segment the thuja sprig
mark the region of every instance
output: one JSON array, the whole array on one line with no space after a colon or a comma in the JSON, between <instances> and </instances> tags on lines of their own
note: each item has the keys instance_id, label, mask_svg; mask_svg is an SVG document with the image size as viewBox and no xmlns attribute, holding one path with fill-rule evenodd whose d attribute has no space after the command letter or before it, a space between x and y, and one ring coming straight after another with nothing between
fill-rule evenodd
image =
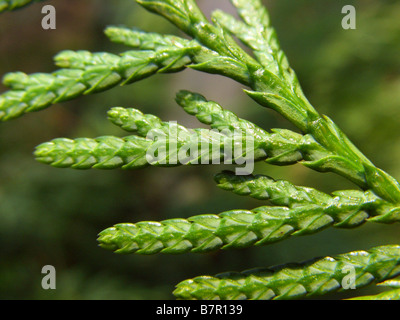
<instances>
[{"instance_id":1,"label":"thuja sprig","mask_svg":"<svg viewBox=\"0 0 400 320\"><path fill-rule=\"evenodd\" d=\"M43 1L45 0L0 0L0 13L6 11L12 11L23 7L32 3Z\"/></svg>"},{"instance_id":2,"label":"thuja sprig","mask_svg":"<svg viewBox=\"0 0 400 320\"><path fill-rule=\"evenodd\" d=\"M264 176L259 176L252 179L245 177L238 177L230 173L226 172L216 176L220 187L232 190L240 194L249 194L263 200L269 199L276 207L263 206L252 210L234 210L215 215L209 214L196 216L186 219L171 219L159 222L149 221L140 222L135 224L126 223L116 225L101 232L98 241L102 247L121 253L155 254L159 252L163 253L176 254L190 251L200 253L221 249L242 248L254 245L264 245L283 240L292 235L303 235L315 233L331 226L342 228L351 228L356 227L368 220L383 223L392 223L400 220L400 209L381 199L370 191L345 190L335 192L333 197L311 188L296 186L286 181L276 181ZM228 182L230 176L236 181Z\"/></svg>"},{"instance_id":3,"label":"thuja sprig","mask_svg":"<svg viewBox=\"0 0 400 320\"><path fill-rule=\"evenodd\" d=\"M335 156L314 140L311 135L302 135L289 130L279 129L273 129L271 134L248 121L239 118L233 113L224 109L214 101L208 101L201 95L187 91L180 91L177 95L176 100L188 114L194 115L203 123L210 125L213 130L196 129L191 133L184 126L177 125L173 129L170 123L162 121L154 115L144 115L137 109L113 108L109 113L109 119L115 124L144 138L151 130L155 133L162 133L161 140L157 142L139 138L135 136L120 138L106 136L95 139L84 138L75 140L65 139L57 139L39 146L35 153L39 161L59 167L86 168L134 168L143 166L148 150L157 148L163 140L167 140L167 145L175 145L180 148L184 145L202 144L209 144L210 148L202 155L204 163L216 163L228 157L213 156L212 144L224 154L224 146L232 146L236 138L234 134L240 133L239 140L242 139L242 151L246 148L245 140L251 137L253 158L254 161L264 160L271 164L280 165L287 165L299 162L316 170L325 171L326 167L322 163ZM332 170L346 176L354 173L347 167L333 167ZM168 166L172 164L166 157L164 164ZM176 159L176 153L170 155L171 159ZM153 165L162 165L156 161L149 164ZM129 159L135 159L134 163L129 164ZM135 165L139 157L140 166ZM175 133L168 132L172 129ZM245 152L243 152L239 157L243 156ZM343 159L344 164L347 159Z\"/></svg>"},{"instance_id":4,"label":"thuja sprig","mask_svg":"<svg viewBox=\"0 0 400 320\"><path fill-rule=\"evenodd\" d=\"M102 232L98 239L101 246L122 253L152 254L157 253L205 252L218 249L238 248L271 243L291 236L315 233L327 227L355 227L367 221L391 223L399 220L400 186L396 180L375 166L352 143L331 119L318 113L304 95L297 78L280 46L267 12L260 0L230 0L239 13L240 20L218 10L212 13L212 21L208 20L198 7L195 0L135 0L145 8L163 16L192 38L188 39L120 27L110 27L105 32L111 41L123 44L135 49L121 54L64 51L54 58L61 69L50 74L40 73L29 75L19 72L6 75L3 83L11 89L0 95L0 120L4 121L80 96L107 90L117 85L129 84L158 73L177 72L187 68L229 77L248 87L245 93L261 105L275 110L299 128L302 134L276 128L268 132L224 109L215 102L206 100L203 96L185 91L179 92L176 99L186 112L197 117L201 122L211 126L211 130L201 129L190 130L178 124L165 122L153 115L146 115L135 109L113 108L108 115L111 122L134 134L123 138L107 136L97 138L57 139L37 147L35 154L39 161L58 167L70 167L78 169L98 168L105 169L117 168L132 169L150 165L169 166L188 164L219 163L233 157L226 152L227 147L239 144L246 150L234 155L233 160L247 158L253 161L265 160L271 164L284 165L300 162L314 170L335 172L356 183L363 191L352 190L338 191L329 195L310 188L296 186L286 181L277 181L265 176L236 176L227 171L216 176L217 186L238 194L270 201L275 207L265 206L251 210L234 210L215 215L194 216L188 219L171 219L158 222L145 222L119 224ZM354 267L356 271L356 285L360 287L372 282L393 277L399 273L400 246L386 246L300 264L206 277L200 277L180 283L174 293L180 299L287 299L317 295L340 290L344 267ZM14 9L34 1L26 0L0 1L0 12ZM248 142L245 138L238 140L226 132L234 130L255 140L251 152L247 153ZM398 297L398 285L394 290L371 298L381 299ZM201 151L177 161L179 149ZM235 36L255 54L251 56L235 42Z\"/></svg>"},{"instance_id":5,"label":"thuja sprig","mask_svg":"<svg viewBox=\"0 0 400 320\"><path fill-rule=\"evenodd\" d=\"M370 190L365 191L353 190L334 191L331 196L313 188L298 186L284 180L274 180L273 178L263 175L255 175L239 176L230 171L224 171L214 177L218 186L222 189L230 191L243 196L250 196L256 199L263 200L269 200L272 204L294 208L305 206L312 204L320 207L320 210L334 216L347 210L356 212L362 209L368 212L369 217L368 220L383 223L392 223L400 221L400 208L382 199Z\"/></svg>"},{"instance_id":6,"label":"thuja sprig","mask_svg":"<svg viewBox=\"0 0 400 320\"><path fill-rule=\"evenodd\" d=\"M63 138L39 145L34 153L38 161L58 167L69 167L81 169L96 168L107 169L121 167L125 169L138 168L146 165L146 158L150 165L160 165L171 166L177 158L176 152L185 149L203 149L201 155L185 162L185 164L204 163L229 163L229 157L234 159L246 157L246 152L251 151L253 155L248 155L249 159L256 161L265 160L272 164L283 165L295 163L304 159L308 160L325 155L326 151L310 137L304 137L300 134L287 130L275 130L270 133L224 109L215 102L207 101L203 96L186 91L181 91L177 96L177 102L190 114L196 115L200 121L210 125L213 130L199 129L190 130L180 125L162 121L154 115L145 115L138 110L118 107L111 109L108 114L110 121L135 135L122 138L106 136L95 139L81 138L73 140ZM156 149L162 148L163 144L167 145L168 154L160 161L153 161L145 155L153 154ZM235 142L242 144L241 148L234 147ZM171 151L171 146L176 146L176 151ZM238 155L233 152L239 149ZM228 146L232 152L227 152ZM148 136L151 130L152 135ZM174 163L178 165L183 163Z\"/></svg>"},{"instance_id":7,"label":"thuja sprig","mask_svg":"<svg viewBox=\"0 0 400 320\"><path fill-rule=\"evenodd\" d=\"M116 168L131 169L141 168L147 166L174 166L194 164L202 164L219 163L229 158L224 151L228 146L231 150L238 141L231 137L212 131L204 129L194 129L193 131L179 132L179 139L174 136L163 136L157 140L146 139L135 135L120 138L112 136L104 136L93 139L87 138L68 139L60 138L42 144L37 147L35 153L36 159L40 162L62 168L87 169L91 168L102 169L112 169ZM242 153L233 159L229 157L234 163L238 158L246 157L244 146ZM258 161L267 158L258 153L258 158L251 160ZM178 155L182 150L186 151L182 156ZM215 146L219 152L212 152ZM187 150L191 150L191 154L185 154ZM242 141L245 146L246 141ZM171 149L173 144L175 148Z\"/></svg>"},{"instance_id":8,"label":"thuja sprig","mask_svg":"<svg viewBox=\"0 0 400 320\"><path fill-rule=\"evenodd\" d=\"M174 294L178 299L195 299L204 300L227 299L291 299L322 295L343 290L342 282L347 273L343 270L353 267L355 272L355 288L361 288L373 282L378 282L395 277L400 273L400 247L396 245L372 248L368 251L358 251L311 261L303 263L283 265L267 269L258 269L250 270L240 273L231 272L212 276L202 276L179 283L176 287Z\"/></svg>"},{"instance_id":9,"label":"thuja sprig","mask_svg":"<svg viewBox=\"0 0 400 320\"><path fill-rule=\"evenodd\" d=\"M267 244L282 240L293 234L309 234L314 233L333 224L334 220L319 209L312 206L306 206L296 209L289 209L285 207L262 207L251 210L234 210L215 215L208 214L196 216L186 219L172 219L159 222L145 221L134 224L129 223L119 224L100 232L98 240L101 247L120 253L154 254L159 253L178 254L188 252L203 253L222 249L243 248L255 245ZM366 213L352 212L345 218L353 218L358 215L354 220L358 223L365 221Z\"/></svg>"},{"instance_id":10,"label":"thuja sprig","mask_svg":"<svg viewBox=\"0 0 400 320\"><path fill-rule=\"evenodd\" d=\"M176 123L163 122L154 115L145 115L138 110L117 107L109 111L109 119L115 124L137 135L121 138L110 136L105 136L94 139L86 138L71 139L61 138L40 145L36 148L35 155L38 161L57 167L69 167L79 169L97 168L102 169L122 168L127 169L132 169L150 165L157 166L173 166L185 164L206 164L232 161L236 164L237 159L246 159L251 156L251 161L259 161L268 158L267 150L274 148L255 135L251 142L246 135L235 136L234 132L219 132L215 130L199 129L190 130ZM237 148L237 143L242 144L241 148ZM280 143L278 151L283 151ZM250 150L252 155L245 154Z\"/></svg>"},{"instance_id":11,"label":"thuja sprig","mask_svg":"<svg viewBox=\"0 0 400 320\"><path fill-rule=\"evenodd\" d=\"M328 205L332 202L333 198L327 194L312 188L297 186L285 180L274 180L273 178L263 175L256 175L238 176L230 171L224 171L214 176L214 179L218 187L224 190L230 191L236 194L244 196L249 196L259 200L267 200L276 205L282 205L290 207L298 206L306 204L317 204L321 206ZM363 192L359 191L354 191L354 196L357 192L359 194L353 199L357 202Z\"/></svg>"},{"instance_id":12,"label":"thuja sprig","mask_svg":"<svg viewBox=\"0 0 400 320\"><path fill-rule=\"evenodd\" d=\"M91 53L87 51L64 51L55 57L56 64L64 68L51 74L39 73L30 75L20 72L7 74L2 82L12 89L0 95L0 120L4 121L21 116L25 113L44 109L52 104L72 99L82 95L104 91L119 84L126 84L134 82L159 72L171 72L181 70L190 60L184 53L187 48L180 49L174 48L173 50L149 51L133 51L125 52L120 56L108 53Z\"/></svg>"}]
</instances>

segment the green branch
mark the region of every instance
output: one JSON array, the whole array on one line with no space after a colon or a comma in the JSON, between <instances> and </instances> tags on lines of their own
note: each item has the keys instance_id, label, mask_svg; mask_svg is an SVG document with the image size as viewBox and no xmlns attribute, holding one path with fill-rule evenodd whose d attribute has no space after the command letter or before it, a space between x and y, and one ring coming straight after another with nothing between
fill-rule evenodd
<instances>
[{"instance_id":1,"label":"green branch","mask_svg":"<svg viewBox=\"0 0 400 320\"><path fill-rule=\"evenodd\" d=\"M309 205L315 205L321 208L320 210L334 216L347 211L351 212L353 210L358 211L362 208L368 212L369 216L368 220L381 223L392 223L400 221L400 208L380 198L370 190L364 192L357 190L346 190L333 192L333 197L327 194L312 188L297 186L285 180L275 180L268 176L260 175L237 176L233 172L225 171L215 176L215 180L219 188L233 192L239 195L252 197L261 200L269 200L272 204L292 208L296 208Z\"/></svg>"},{"instance_id":2,"label":"green branch","mask_svg":"<svg viewBox=\"0 0 400 320\"><path fill-rule=\"evenodd\" d=\"M74 140L63 138L56 139L38 146L35 152L36 159L40 162L62 168L70 167L76 169L87 169L91 168L102 169L112 169L116 168L133 169L149 166L174 166L218 163L225 162L238 163L239 159L248 159L252 161L264 160L267 156L260 150L254 150L246 147L246 141L237 139L205 129L194 129L193 131L179 132L179 138L162 134L153 140L142 138L134 135L121 138L110 136L104 136L93 139L87 138L79 138ZM238 142L243 146L239 154L230 154L228 150L234 150ZM255 152L255 157L249 158L246 153L249 149Z\"/></svg>"},{"instance_id":3,"label":"green branch","mask_svg":"<svg viewBox=\"0 0 400 320\"><path fill-rule=\"evenodd\" d=\"M375 247L368 251L358 251L340 255L334 258L329 257L299 264L290 264L267 269L260 269L250 270L240 273L226 273L213 276L203 276L181 282L177 285L174 295L179 299L220 300L231 299L292 299L322 295L343 290L342 282L347 274L346 270L350 268L355 271L355 287L360 288L374 282L378 282L395 277L400 273L400 246L392 246Z\"/></svg>"},{"instance_id":4,"label":"green branch","mask_svg":"<svg viewBox=\"0 0 400 320\"><path fill-rule=\"evenodd\" d=\"M231 112L224 110L216 103L207 101L204 97L183 90L177 96L177 100L189 114L196 114L201 121L211 125L212 130L202 129L190 130L175 123L162 122L159 118L153 115L146 115L135 109L114 108L108 113L110 121L128 131L135 133L135 135L122 138L107 136L95 139L83 138L74 140L66 139L56 139L50 142L39 145L35 151L35 155L38 161L58 167L69 167L82 169L95 168L135 168L150 165L158 165L165 166L200 163L207 164L232 163L239 159L246 159L250 161L259 161L267 159L269 163L283 165L295 163L303 159L302 151L307 149L307 158L323 154L323 149L309 138L287 130L275 130L269 133L249 122L239 118ZM164 152L165 157L155 157L162 161L154 161L145 155L158 153L158 151ZM190 151L193 158L178 162L182 157L181 151Z\"/></svg>"},{"instance_id":5,"label":"green branch","mask_svg":"<svg viewBox=\"0 0 400 320\"><path fill-rule=\"evenodd\" d=\"M80 138L74 140L62 138L41 144L36 148L35 155L38 161L58 167L70 167L78 169L98 168L103 169L121 168L128 169L140 168L148 165L159 166L175 166L191 164L203 164L236 163L243 164L238 160L259 161L268 158L266 151L274 147L258 137L248 137L241 134L237 135L233 132L219 132L215 130L199 129L190 130L176 123L163 122L153 115L145 115L138 110L133 109L113 108L109 113L109 118L113 123L137 134L123 138L119 138L111 136L105 136L94 139ZM279 151L283 150L279 139ZM288 144L287 148L292 148L294 144ZM276 162L281 161L278 156ZM299 158L292 158L294 162ZM299 153L294 151L295 155Z\"/></svg>"},{"instance_id":6,"label":"green branch","mask_svg":"<svg viewBox=\"0 0 400 320\"><path fill-rule=\"evenodd\" d=\"M282 240L293 234L312 234L335 223L334 219L314 206L305 206L301 208L291 209L284 207L262 207L252 210L234 210L225 212L218 215L200 215L185 219L171 219L160 222L146 221L133 224L118 224L101 232L98 239L101 247L120 253L154 254L159 253L178 254L188 252L203 253L222 249L243 248L255 245L264 245ZM346 217L349 221L354 220L357 225L366 220L367 216L364 212L350 212Z\"/></svg>"},{"instance_id":7,"label":"green branch","mask_svg":"<svg viewBox=\"0 0 400 320\"><path fill-rule=\"evenodd\" d=\"M261 176L251 180L246 177L235 177L232 183L228 181L230 173L224 173L216 177L220 187L233 190L240 194L250 194L260 199L269 199L274 205L284 205L289 207L271 207L265 206L252 210L234 210L215 215L211 214L196 216L186 219L172 219L159 222L147 221L134 224L125 223L116 225L101 232L98 241L102 247L121 253L155 254L159 252L163 253L176 254L190 251L200 253L221 249L242 248L254 245L264 245L283 240L292 235L303 235L316 233L330 226L342 228L349 228L356 227L368 220L383 223L391 223L400 221L400 208L393 207L369 191L365 192L353 190L348 190L335 192L333 197L313 189L295 186L286 181L275 181L269 178ZM248 180L244 183L238 183L241 179Z\"/></svg>"},{"instance_id":8,"label":"green branch","mask_svg":"<svg viewBox=\"0 0 400 320\"><path fill-rule=\"evenodd\" d=\"M119 84L124 85L140 80L156 73L181 71L185 64L192 62L186 53L193 47L186 47L182 48L174 48L170 50L148 51L128 51L119 56L108 53L91 53L87 51L63 51L55 59L57 64L63 68L51 74L40 73L29 75L20 72L7 74L4 78L3 83L12 89L0 95L0 120L4 121L18 117L25 113L40 110L59 102L67 101L82 95L104 91Z\"/></svg>"},{"instance_id":9,"label":"green branch","mask_svg":"<svg viewBox=\"0 0 400 320\"><path fill-rule=\"evenodd\" d=\"M194 0L136 0L141 6L166 18L193 39L189 40L177 36L156 34L122 27L108 27L105 32L111 41L123 44L135 49L121 54L63 51L54 58L59 70L52 73L37 73L29 75L19 72L7 74L2 82L11 89L0 95L0 122L46 108L50 105L138 81L158 73L173 73L189 68L234 79L247 87L246 94L261 105L275 110L299 128L301 134L289 130L275 129L268 132L224 109L218 104L194 93L180 90L175 100L188 113L212 128L192 130L173 122L164 122L154 115L147 115L136 109L112 108L107 115L112 123L133 134L123 138L104 136L96 138L58 139L39 145L34 153L38 161L58 167L111 169L115 168L132 169L150 166L169 166L264 161L277 165L300 163L317 171L337 173L359 185L364 191L353 190L335 191L332 195L265 176L238 176L226 171L216 175L215 180L220 188L261 200L269 200L275 207L265 206L250 210L231 210L218 215L208 214L182 219L118 224L101 232L98 239L100 246L118 253L136 253L140 254L200 252L273 243L295 235L313 234L330 226L342 228L356 227L367 221L391 223L400 221L400 185L395 179L375 166L353 144L331 119L318 113L304 95L297 77L280 46L266 9L260 0L230 0L238 12L240 20L219 10L212 13L212 22L208 21ZM400 246L384 246L365 251L354 252L298 264L194 278L178 284L174 294L181 299L290 299L319 295L342 290L346 267L354 268L357 288L394 277L400 273ZM395 289L378 295L358 298L371 300L400 299L399 282L383 282ZM16 9L38 0L0 0L0 12ZM254 56L250 55L235 41L235 37L251 50Z\"/></svg>"}]
</instances>

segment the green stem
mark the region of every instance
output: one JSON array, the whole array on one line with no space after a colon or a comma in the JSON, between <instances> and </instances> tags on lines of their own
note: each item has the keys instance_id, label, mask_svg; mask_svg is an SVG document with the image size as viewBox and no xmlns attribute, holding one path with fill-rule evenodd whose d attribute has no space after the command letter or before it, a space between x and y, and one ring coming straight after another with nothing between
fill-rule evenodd
<instances>
[{"instance_id":1,"label":"green stem","mask_svg":"<svg viewBox=\"0 0 400 320\"><path fill-rule=\"evenodd\" d=\"M286 207L260 207L253 210L234 210L215 215L211 214L196 216L186 219L171 219L160 222L146 221L134 224L126 223L116 225L101 232L98 241L102 247L121 253L153 254L158 253L178 254L190 251L200 253L221 249L242 248L254 245L264 245L283 240L292 235L303 235L316 233L330 226L342 228L349 228L356 227L368 220L385 223L400 221L399 208L394 208L372 193L352 190L336 192L334 198L315 190L302 187L296 187L287 183L273 182L264 191L264 199L268 198L275 204L291 204L290 208Z\"/></svg>"},{"instance_id":2,"label":"green stem","mask_svg":"<svg viewBox=\"0 0 400 320\"><path fill-rule=\"evenodd\" d=\"M259 200L269 200L272 204L294 208L312 204L321 207L321 210L327 212L332 215L337 215L341 212L364 209L369 213L369 221L373 221L383 223L392 223L400 221L400 207L396 206L378 197L373 191L369 190L364 192L357 190L351 190L335 191L332 196L312 188L297 186L285 180L275 180L268 176L260 175L237 176L233 172L225 171L215 176L215 180L219 188L233 192L239 195L252 197Z\"/></svg>"},{"instance_id":3,"label":"green stem","mask_svg":"<svg viewBox=\"0 0 400 320\"><path fill-rule=\"evenodd\" d=\"M343 281L347 282L345 277L349 275L349 270L354 272L356 288L361 288L373 282L377 282L397 276L400 272L400 246L393 245L374 248L368 251L358 251L340 255L334 258L328 257L299 264L289 264L267 269L260 269L250 270L240 273L231 272L212 276L202 276L179 283L176 287L174 294L178 299L220 300L241 299L292 299L322 295L343 290Z\"/></svg>"}]
</instances>

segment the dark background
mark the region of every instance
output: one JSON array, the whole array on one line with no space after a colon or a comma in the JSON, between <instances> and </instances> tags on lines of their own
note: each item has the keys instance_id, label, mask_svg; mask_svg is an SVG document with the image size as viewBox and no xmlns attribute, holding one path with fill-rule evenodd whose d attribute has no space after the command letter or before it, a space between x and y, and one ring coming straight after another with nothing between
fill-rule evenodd
<instances>
[{"instance_id":1,"label":"dark background","mask_svg":"<svg viewBox=\"0 0 400 320\"><path fill-rule=\"evenodd\" d=\"M174 120L189 127L202 127L196 120L183 112L174 102L175 93L180 89L193 90L265 128L294 128L278 114L257 105L241 91L242 87L229 79L188 70L178 74L158 75L135 84L58 105L0 125L0 299L172 299L173 286L182 280L195 276L305 260L318 256L332 255L379 245L398 243L399 225L382 225L370 223L354 230L328 229L312 236L292 238L269 246L202 254L186 254L178 256L121 256L97 247L96 237L99 232L116 223L166 219L208 213L218 213L232 209L252 209L265 203L231 194L216 188L212 176L227 166L152 168L130 172L119 170L112 171L59 169L37 163L32 154L34 146L57 137L94 137L104 135L124 136L124 132L106 121L106 111L113 106L134 107L161 117L164 121ZM272 0L265 1L284 50L297 73L306 94L317 110L330 116L362 151L377 165L396 177L400 177L400 6L398 1L367 0L363 1ZM129 49L109 43L101 30L113 24L139 27L147 31L180 34L178 30L162 19L149 13L130 0L54 0L48 3L54 5L57 11L57 29L45 31L41 28L41 2L19 11L0 15L0 74L14 71L35 72L53 72L52 56L64 49L118 52ZM301 185L315 187L326 192L355 187L337 175L316 173L301 166L275 167L260 162L254 171ZM41 268L48 264L55 266L57 273L57 290L41 289ZM343 30L341 8L348 4L356 5L357 13L357 30ZM207 12L218 7L234 12L228 1L198 0L199 5ZM354 292L326 296L332 299L353 296ZM358 291L359 294L376 293L379 289L372 287Z\"/></svg>"}]
</instances>

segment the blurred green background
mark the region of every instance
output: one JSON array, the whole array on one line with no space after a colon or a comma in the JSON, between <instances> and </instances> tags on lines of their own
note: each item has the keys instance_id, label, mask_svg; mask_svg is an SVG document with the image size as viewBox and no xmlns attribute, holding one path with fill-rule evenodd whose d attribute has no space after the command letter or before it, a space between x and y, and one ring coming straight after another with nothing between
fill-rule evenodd
<instances>
[{"instance_id":1,"label":"blurred green background","mask_svg":"<svg viewBox=\"0 0 400 320\"><path fill-rule=\"evenodd\" d=\"M98 232L116 223L166 219L208 213L218 213L232 209L251 209L264 203L217 189L212 175L230 166L155 168L127 172L120 170L111 171L58 169L35 162L32 153L36 145L57 137L93 137L110 134L123 136L124 132L110 124L106 118L107 109L114 106L134 107L159 116L166 121L175 120L189 127L203 127L175 104L174 95L180 88L196 91L265 128L294 128L278 115L257 105L241 91L242 87L228 79L187 70L178 74L155 76L138 83L99 94L80 98L0 125L0 299L172 299L173 286L182 280L199 275L307 260L316 256L332 255L385 244L399 243L399 225L367 224L354 230L328 229L313 236L297 237L264 247L218 252L202 255L190 253L178 256L121 256L99 248L96 239ZM299 77L308 98L320 112L329 115L374 163L396 177L400 178L400 12L400 2L376 0L352 1L324 0L265 0L282 45ZM136 26L148 31L181 34L163 19L147 12L130 0L52 0L57 10L57 30L44 31L41 27L41 3L13 13L5 13L0 16L0 73L23 71L28 73L53 71L52 56L64 49L118 52L128 49L110 43L101 31L110 24ZM316 173L299 165L287 167L275 167L260 163L255 171L302 185L316 187L325 192L355 187L335 174ZM48 264L55 266L57 273L57 290L41 289L41 268ZM357 8L357 30L343 30L341 8L349 3ZM199 5L208 13L216 6L234 12L228 1L198 0ZM324 297L332 299L354 296L352 290ZM379 292L377 288L371 287L356 292L362 294Z\"/></svg>"}]
</instances>

